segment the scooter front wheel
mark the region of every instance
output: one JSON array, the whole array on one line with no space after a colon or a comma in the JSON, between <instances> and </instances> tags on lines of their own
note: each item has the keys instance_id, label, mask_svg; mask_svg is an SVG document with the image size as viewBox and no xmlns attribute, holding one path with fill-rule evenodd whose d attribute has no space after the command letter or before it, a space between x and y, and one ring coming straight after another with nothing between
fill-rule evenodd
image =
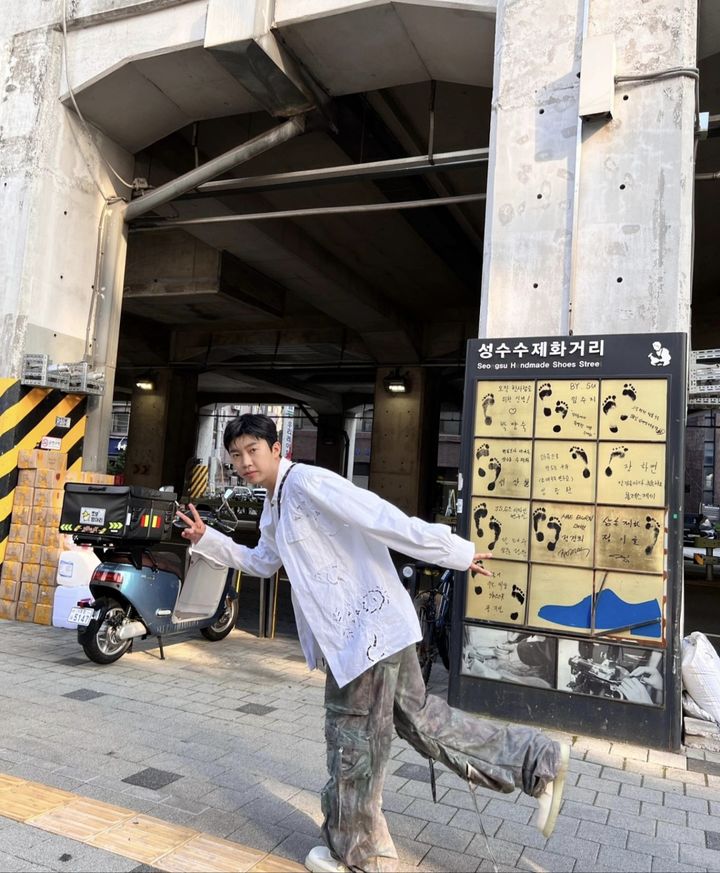
<instances>
[{"instance_id":1,"label":"scooter front wheel","mask_svg":"<svg viewBox=\"0 0 720 873\"><path fill-rule=\"evenodd\" d=\"M228 636L235 626L238 617L239 609L239 599L236 597L232 598L226 597L225 604L225 608L223 612L215 623L205 628L201 628L201 634L207 639L211 641L218 641L223 639Z\"/></svg>"},{"instance_id":2,"label":"scooter front wheel","mask_svg":"<svg viewBox=\"0 0 720 873\"><path fill-rule=\"evenodd\" d=\"M112 598L101 598L96 601L96 607L101 611L98 619L94 620L88 628L81 643L86 656L95 663L102 664L109 664L118 660L129 649L132 639L121 640L117 636L117 627L122 623L126 616L126 608Z\"/></svg>"}]
</instances>

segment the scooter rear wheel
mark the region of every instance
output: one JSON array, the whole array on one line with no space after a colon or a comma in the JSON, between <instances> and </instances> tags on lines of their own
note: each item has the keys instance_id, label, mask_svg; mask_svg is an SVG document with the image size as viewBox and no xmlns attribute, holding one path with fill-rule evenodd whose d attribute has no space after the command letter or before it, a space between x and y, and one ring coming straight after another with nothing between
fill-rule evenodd
<instances>
[{"instance_id":1,"label":"scooter rear wheel","mask_svg":"<svg viewBox=\"0 0 720 873\"><path fill-rule=\"evenodd\" d=\"M218 641L223 639L228 636L235 626L238 617L239 609L239 601L237 597L232 598L226 598L226 608L216 622L208 627L201 629L201 634L207 639L211 641Z\"/></svg>"},{"instance_id":2,"label":"scooter rear wheel","mask_svg":"<svg viewBox=\"0 0 720 873\"><path fill-rule=\"evenodd\" d=\"M101 598L96 601L96 608L100 609L100 617L91 623L82 642L83 649L87 657L94 662L100 664L109 664L118 660L130 647L132 639L121 640L116 637L115 629L126 616L126 608L112 598Z\"/></svg>"}]
</instances>

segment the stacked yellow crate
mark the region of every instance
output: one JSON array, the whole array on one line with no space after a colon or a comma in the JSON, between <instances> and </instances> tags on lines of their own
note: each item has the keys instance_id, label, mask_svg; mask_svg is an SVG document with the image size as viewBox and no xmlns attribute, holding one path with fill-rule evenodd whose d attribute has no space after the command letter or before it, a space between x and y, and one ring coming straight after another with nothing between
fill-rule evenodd
<instances>
[{"instance_id":1,"label":"stacked yellow crate","mask_svg":"<svg viewBox=\"0 0 720 873\"><path fill-rule=\"evenodd\" d=\"M70 473L66 471L67 455L56 451L34 450L19 452L18 465L18 483L14 494L11 527L0 579L0 617L33 622L47 625L51 624L58 562L61 553L71 542L58 531L66 481L90 484L113 484L113 476L95 473Z\"/></svg>"}]
</instances>

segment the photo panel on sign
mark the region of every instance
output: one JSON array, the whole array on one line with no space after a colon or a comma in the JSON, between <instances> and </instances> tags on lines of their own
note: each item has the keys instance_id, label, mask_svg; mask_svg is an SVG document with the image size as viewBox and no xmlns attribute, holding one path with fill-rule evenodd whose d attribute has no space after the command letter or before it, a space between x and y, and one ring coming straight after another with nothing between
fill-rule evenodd
<instances>
[{"instance_id":1,"label":"photo panel on sign","mask_svg":"<svg viewBox=\"0 0 720 873\"><path fill-rule=\"evenodd\" d=\"M604 569L615 569L659 574L663 572L665 552L665 510L661 508L608 506L598 505L596 509L595 522L595 566Z\"/></svg>"},{"instance_id":2,"label":"photo panel on sign","mask_svg":"<svg viewBox=\"0 0 720 873\"><path fill-rule=\"evenodd\" d=\"M597 501L604 504L639 505L662 507L666 506L666 449L664 443L632 442L609 441L598 443L597 472Z\"/></svg>"},{"instance_id":3,"label":"photo panel on sign","mask_svg":"<svg viewBox=\"0 0 720 873\"><path fill-rule=\"evenodd\" d=\"M505 681L536 687L555 688L557 668L557 641L552 637L505 631L493 628L478 627L466 624L463 630L463 642L461 666L461 675Z\"/></svg>"},{"instance_id":4,"label":"photo panel on sign","mask_svg":"<svg viewBox=\"0 0 720 873\"><path fill-rule=\"evenodd\" d=\"M595 380L582 380L557 379L536 382L537 398L535 416L534 434L536 438L556 439L591 440L597 438L597 427L599 390L599 382Z\"/></svg>"},{"instance_id":5,"label":"photo panel on sign","mask_svg":"<svg viewBox=\"0 0 720 873\"><path fill-rule=\"evenodd\" d=\"M525 624L527 593L527 563L497 560L493 559L491 568L493 573L492 578L478 574L468 577L465 616L470 619L521 625Z\"/></svg>"},{"instance_id":6,"label":"photo panel on sign","mask_svg":"<svg viewBox=\"0 0 720 873\"><path fill-rule=\"evenodd\" d=\"M491 438L475 438L473 449L473 467L472 494L501 497L529 498L532 455L532 441Z\"/></svg>"},{"instance_id":7,"label":"photo panel on sign","mask_svg":"<svg viewBox=\"0 0 720 873\"><path fill-rule=\"evenodd\" d=\"M559 639L558 645L557 689L562 691L620 700L645 705L662 706L664 699L664 653L660 650L621 645L613 642Z\"/></svg>"},{"instance_id":8,"label":"photo panel on sign","mask_svg":"<svg viewBox=\"0 0 720 873\"><path fill-rule=\"evenodd\" d=\"M594 583L595 597L595 632L608 634L633 640L644 640L660 642L664 639L666 598L665 593L665 581L662 575L635 574L612 570L596 570Z\"/></svg>"},{"instance_id":9,"label":"photo panel on sign","mask_svg":"<svg viewBox=\"0 0 720 873\"><path fill-rule=\"evenodd\" d=\"M532 495L534 499L590 503L595 501L596 442L582 439L575 441L534 440L533 448Z\"/></svg>"},{"instance_id":10,"label":"photo panel on sign","mask_svg":"<svg viewBox=\"0 0 720 873\"><path fill-rule=\"evenodd\" d=\"M529 502L494 498L473 498L471 502L471 538L477 551L492 552L495 557L522 561L526 561L528 556L528 536Z\"/></svg>"},{"instance_id":11,"label":"photo panel on sign","mask_svg":"<svg viewBox=\"0 0 720 873\"><path fill-rule=\"evenodd\" d=\"M518 437L531 438L533 433L534 395L534 381L507 380L505 381L478 381L476 388L476 402L474 432L475 436Z\"/></svg>"},{"instance_id":12,"label":"photo panel on sign","mask_svg":"<svg viewBox=\"0 0 720 873\"><path fill-rule=\"evenodd\" d=\"M527 619L527 625L559 631L570 631L578 633L588 633L590 629L593 592L593 570L576 567L531 564Z\"/></svg>"},{"instance_id":13,"label":"photo panel on sign","mask_svg":"<svg viewBox=\"0 0 720 873\"><path fill-rule=\"evenodd\" d=\"M590 567L593 562L594 532L594 506L585 504L571 504L532 500L532 507L530 541L530 558L531 562Z\"/></svg>"},{"instance_id":14,"label":"photo panel on sign","mask_svg":"<svg viewBox=\"0 0 720 873\"><path fill-rule=\"evenodd\" d=\"M667 401L668 383L666 379L640 379L636 380L616 379L602 380L600 394L599 439L604 440L638 440L652 442L665 442L667 438Z\"/></svg>"}]
</instances>

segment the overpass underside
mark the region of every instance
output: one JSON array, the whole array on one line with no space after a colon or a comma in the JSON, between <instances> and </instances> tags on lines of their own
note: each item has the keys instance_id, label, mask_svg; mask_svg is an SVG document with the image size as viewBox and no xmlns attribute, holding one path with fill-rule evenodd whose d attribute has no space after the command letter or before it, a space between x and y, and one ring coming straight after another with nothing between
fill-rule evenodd
<instances>
[{"instance_id":1,"label":"overpass underside","mask_svg":"<svg viewBox=\"0 0 720 873\"><path fill-rule=\"evenodd\" d=\"M68 59L73 95L81 114L134 156L135 198L131 206L119 345L116 391L131 391L138 373L162 367L197 378L198 401L299 401L321 413L336 414L359 402L372 401L379 368L417 367L430 371L449 396L459 401L466 339L477 334L494 31L494 3L257 4L250 12L223 0L138 4L121 18L118 10L68 22ZM164 186L289 120L298 120L298 133L235 166L148 209L142 201ZM319 170L368 164L363 172L323 172ZM110 50L122 21L125 39Z\"/></svg>"}]
</instances>

